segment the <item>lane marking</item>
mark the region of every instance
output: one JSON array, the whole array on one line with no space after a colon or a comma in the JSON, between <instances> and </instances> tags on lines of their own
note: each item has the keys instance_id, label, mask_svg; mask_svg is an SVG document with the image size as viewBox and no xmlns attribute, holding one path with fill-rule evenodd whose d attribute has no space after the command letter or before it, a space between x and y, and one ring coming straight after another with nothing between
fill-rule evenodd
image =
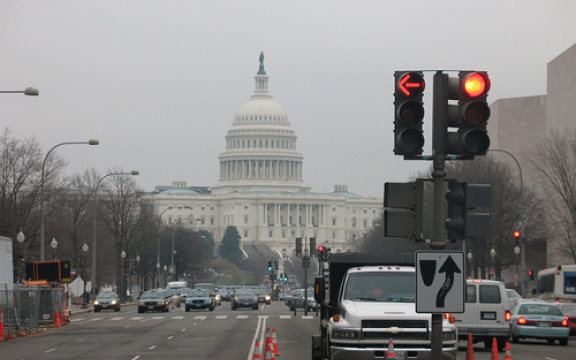
<instances>
[{"instance_id":1,"label":"lane marking","mask_svg":"<svg viewBox=\"0 0 576 360\"><path fill-rule=\"evenodd\" d=\"M214 318L218 320L222 319L226 319L229 317L226 315L218 315Z\"/></svg>"},{"instance_id":2,"label":"lane marking","mask_svg":"<svg viewBox=\"0 0 576 360\"><path fill-rule=\"evenodd\" d=\"M237 314L236 319L246 319L250 316L248 315L238 315Z\"/></svg>"},{"instance_id":3,"label":"lane marking","mask_svg":"<svg viewBox=\"0 0 576 360\"><path fill-rule=\"evenodd\" d=\"M57 350L54 348L53 349L47 350L46 349L45 353L49 353Z\"/></svg>"},{"instance_id":4,"label":"lane marking","mask_svg":"<svg viewBox=\"0 0 576 360\"><path fill-rule=\"evenodd\" d=\"M115 321L122 320L125 318L123 317L115 317L108 320L111 321Z\"/></svg>"},{"instance_id":5,"label":"lane marking","mask_svg":"<svg viewBox=\"0 0 576 360\"><path fill-rule=\"evenodd\" d=\"M158 346L155 345L153 345L149 347L148 350L152 350L156 348Z\"/></svg>"},{"instance_id":6,"label":"lane marking","mask_svg":"<svg viewBox=\"0 0 576 360\"><path fill-rule=\"evenodd\" d=\"M175 336L170 336L166 339L168 340L172 340L174 337Z\"/></svg>"},{"instance_id":7,"label":"lane marking","mask_svg":"<svg viewBox=\"0 0 576 360\"><path fill-rule=\"evenodd\" d=\"M206 318L206 316L195 316L194 319L197 320L204 321Z\"/></svg>"},{"instance_id":8,"label":"lane marking","mask_svg":"<svg viewBox=\"0 0 576 360\"><path fill-rule=\"evenodd\" d=\"M290 319L293 317L290 315L280 315L279 318L282 319Z\"/></svg>"},{"instance_id":9,"label":"lane marking","mask_svg":"<svg viewBox=\"0 0 576 360\"><path fill-rule=\"evenodd\" d=\"M180 320L185 318L185 316L175 316L171 319L178 320Z\"/></svg>"}]
</instances>

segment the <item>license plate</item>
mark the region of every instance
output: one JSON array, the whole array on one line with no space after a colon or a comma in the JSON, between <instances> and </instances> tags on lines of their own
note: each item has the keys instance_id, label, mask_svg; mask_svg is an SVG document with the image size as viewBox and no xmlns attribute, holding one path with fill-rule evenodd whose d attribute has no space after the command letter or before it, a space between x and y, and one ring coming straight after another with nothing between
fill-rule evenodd
<instances>
[{"instance_id":1,"label":"license plate","mask_svg":"<svg viewBox=\"0 0 576 360\"><path fill-rule=\"evenodd\" d=\"M540 321L539 323L538 321L538 326L541 327L549 327L551 326L550 322L544 321Z\"/></svg>"},{"instance_id":2,"label":"license plate","mask_svg":"<svg viewBox=\"0 0 576 360\"><path fill-rule=\"evenodd\" d=\"M199 304L194 305L197 307L198 307L202 306Z\"/></svg>"},{"instance_id":3,"label":"license plate","mask_svg":"<svg viewBox=\"0 0 576 360\"><path fill-rule=\"evenodd\" d=\"M107 308L108 305L102 305L102 308Z\"/></svg>"},{"instance_id":4,"label":"license plate","mask_svg":"<svg viewBox=\"0 0 576 360\"><path fill-rule=\"evenodd\" d=\"M151 310L155 307L152 306L148 306L148 309Z\"/></svg>"},{"instance_id":5,"label":"license plate","mask_svg":"<svg viewBox=\"0 0 576 360\"><path fill-rule=\"evenodd\" d=\"M481 317L482 320L495 320L496 318L496 313L494 312L482 312Z\"/></svg>"},{"instance_id":6,"label":"license plate","mask_svg":"<svg viewBox=\"0 0 576 360\"><path fill-rule=\"evenodd\" d=\"M394 358L398 360L403 360L404 358L404 352L395 352L395 356ZM386 357L387 359L388 355L386 352Z\"/></svg>"},{"instance_id":7,"label":"license plate","mask_svg":"<svg viewBox=\"0 0 576 360\"><path fill-rule=\"evenodd\" d=\"M249 305L250 303L249 302L245 302L244 305Z\"/></svg>"}]
</instances>

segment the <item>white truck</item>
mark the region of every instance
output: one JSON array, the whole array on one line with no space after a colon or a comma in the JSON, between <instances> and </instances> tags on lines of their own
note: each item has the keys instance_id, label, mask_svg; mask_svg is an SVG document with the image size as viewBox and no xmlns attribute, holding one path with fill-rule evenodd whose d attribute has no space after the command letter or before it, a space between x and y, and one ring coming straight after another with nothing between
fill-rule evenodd
<instances>
[{"instance_id":1,"label":"white truck","mask_svg":"<svg viewBox=\"0 0 576 360\"><path fill-rule=\"evenodd\" d=\"M382 254L339 253L331 255L325 275L316 278L314 291L316 300L321 306L320 334L312 335L312 360L386 359L389 342L393 342L396 359L431 359L432 314L416 313L416 274L414 264L414 254L386 253ZM442 329L442 360L456 360L458 335L456 326L444 318Z\"/></svg>"}]
</instances>

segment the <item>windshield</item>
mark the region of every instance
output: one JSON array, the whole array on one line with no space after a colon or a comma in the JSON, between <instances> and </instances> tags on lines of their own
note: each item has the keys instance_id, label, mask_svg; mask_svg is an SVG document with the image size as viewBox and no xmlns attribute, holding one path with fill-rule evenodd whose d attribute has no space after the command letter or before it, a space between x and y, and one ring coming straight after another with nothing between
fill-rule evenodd
<instances>
[{"instance_id":1,"label":"windshield","mask_svg":"<svg viewBox=\"0 0 576 360\"><path fill-rule=\"evenodd\" d=\"M141 297L141 299L160 299L164 298L164 295L160 293L156 292L144 292Z\"/></svg>"},{"instance_id":2,"label":"windshield","mask_svg":"<svg viewBox=\"0 0 576 360\"><path fill-rule=\"evenodd\" d=\"M256 296L257 294L258 293L254 290L248 289L239 289L241 290L236 290L234 295L237 296Z\"/></svg>"},{"instance_id":3,"label":"windshield","mask_svg":"<svg viewBox=\"0 0 576 360\"><path fill-rule=\"evenodd\" d=\"M187 297L211 297L210 292L207 290L196 290L192 291L189 291Z\"/></svg>"},{"instance_id":4,"label":"windshield","mask_svg":"<svg viewBox=\"0 0 576 360\"><path fill-rule=\"evenodd\" d=\"M344 300L367 301L392 302L415 302L416 294L415 273L406 273L372 272L370 273L353 273L349 275L343 297Z\"/></svg>"},{"instance_id":5,"label":"windshield","mask_svg":"<svg viewBox=\"0 0 576 360\"><path fill-rule=\"evenodd\" d=\"M116 293L112 292L102 292L96 297L99 299L115 298L117 297Z\"/></svg>"}]
</instances>

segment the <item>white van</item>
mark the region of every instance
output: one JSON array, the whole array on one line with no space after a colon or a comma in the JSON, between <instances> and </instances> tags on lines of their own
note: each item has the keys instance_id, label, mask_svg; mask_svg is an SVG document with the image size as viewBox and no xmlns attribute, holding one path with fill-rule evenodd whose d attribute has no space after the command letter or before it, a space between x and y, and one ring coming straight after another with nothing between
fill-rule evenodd
<instances>
[{"instance_id":1,"label":"white van","mask_svg":"<svg viewBox=\"0 0 576 360\"><path fill-rule=\"evenodd\" d=\"M168 282L167 287L167 289L180 289L189 288L189 285L187 281L176 281L172 282Z\"/></svg>"},{"instance_id":2,"label":"white van","mask_svg":"<svg viewBox=\"0 0 576 360\"><path fill-rule=\"evenodd\" d=\"M484 341L485 348L489 349L492 347L493 337L497 337L498 347L500 351L504 350L509 337L510 327L510 305L506 288L502 282L491 280L467 279L465 306L465 312L458 314L452 314L455 318L455 323L458 329L458 335L460 340L467 340L468 333L472 333L473 343Z\"/></svg>"}]
</instances>

